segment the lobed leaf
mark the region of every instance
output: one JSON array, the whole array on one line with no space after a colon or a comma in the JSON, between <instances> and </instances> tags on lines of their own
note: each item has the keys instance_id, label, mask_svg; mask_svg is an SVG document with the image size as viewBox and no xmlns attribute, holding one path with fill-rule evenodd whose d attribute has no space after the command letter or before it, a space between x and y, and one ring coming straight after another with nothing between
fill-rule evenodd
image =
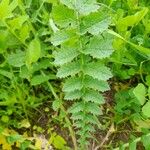
<instances>
[{"instance_id":1,"label":"lobed leaf","mask_svg":"<svg viewBox=\"0 0 150 150\"><path fill-rule=\"evenodd\" d=\"M83 120L85 116L84 112L80 112L82 111L75 113L74 112L71 116L72 119L77 121L78 120Z\"/></svg>"},{"instance_id":2,"label":"lobed leaf","mask_svg":"<svg viewBox=\"0 0 150 150\"><path fill-rule=\"evenodd\" d=\"M92 88L93 90L97 90L102 92L110 90L109 84L106 82L108 81L106 81L95 79L89 76L86 76L84 80L84 85L87 89L88 86L88 88Z\"/></svg>"},{"instance_id":3,"label":"lobed leaf","mask_svg":"<svg viewBox=\"0 0 150 150\"><path fill-rule=\"evenodd\" d=\"M76 62L72 62L64 65L58 69L57 76L57 77L64 78L68 76L72 76L80 72L81 68L80 69L80 64L77 60Z\"/></svg>"},{"instance_id":4,"label":"lobed leaf","mask_svg":"<svg viewBox=\"0 0 150 150\"><path fill-rule=\"evenodd\" d=\"M82 81L80 77L73 77L68 79L67 79L65 83L64 82L63 91L65 92L69 92L77 90L81 90L83 86L82 83Z\"/></svg>"},{"instance_id":5,"label":"lobed leaf","mask_svg":"<svg viewBox=\"0 0 150 150\"><path fill-rule=\"evenodd\" d=\"M58 6L54 6L52 12L52 16L55 21L56 24L61 27L66 27L70 25L74 25L76 22L76 16L74 11L70 9L63 5L56 5Z\"/></svg>"},{"instance_id":6,"label":"lobed leaf","mask_svg":"<svg viewBox=\"0 0 150 150\"><path fill-rule=\"evenodd\" d=\"M102 33L106 30L107 30L111 22L111 18L107 16L108 15L104 12L102 11L104 10L100 10L100 11L93 13L92 13L89 15L83 18L80 25L80 30L81 34L85 34L87 32L91 33L93 35L97 35Z\"/></svg>"},{"instance_id":7,"label":"lobed leaf","mask_svg":"<svg viewBox=\"0 0 150 150\"><path fill-rule=\"evenodd\" d=\"M85 106L87 114L88 113L90 113L94 115L102 115L102 112L100 108L97 104L90 102L92 103L89 102L85 104L87 105Z\"/></svg>"},{"instance_id":8,"label":"lobed leaf","mask_svg":"<svg viewBox=\"0 0 150 150\"><path fill-rule=\"evenodd\" d=\"M79 51L78 51L77 47L73 47L65 46L61 48L60 51L59 51L55 53L54 52L55 59L54 63L56 64L54 65L62 65L66 63L70 62L76 57L79 55Z\"/></svg>"},{"instance_id":9,"label":"lobed leaf","mask_svg":"<svg viewBox=\"0 0 150 150\"><path fill-rule=\"evenodd\" d=\"M69 40L71 40L77 38L76 31L73 29L69 29L67 30L62 30L58 31L55 33L54 34L51 38L51 41L54 46L57 46L66 42Z\"/></svg>"},{"instance_id":10,"label":"lobed leaf","mask_svg":"<svg viewBox=\"0 0 150 150\"><path fill-rule=\"evenodd\" d=\"M65 93L65 95L64 99L68 100L72 100L79 99L81 98L83 93L81 92L83 91L76 90L74 91Z\"/></svg>"},{"instance_id":11,"label":"lobed leaf","mask_svg":"<svg viewBox=\"0 0 150 150\"><path fill-rule=\"evenodd\" d=\"M104 65L97 62L91 62L93 63L88 63L85 67L84 69L84 73L94 78L94 79L103 80L105 81L111 78L112 76L112 75L108 67L104 66Z\"/></svg>"},{"instance_id":12,"label":"lobed leaf","mask_svg":"<svg viewBox=\"0 0 150 150\"><path fill-rule=\"evenodd\" d=\"M74 1L68 0L60 0L61 3L65 5L71 9L73 9L78 12L79 12L79 14L83 15L87 15L91 13L92 12L96 12L99 8L100 7L96 4L96 0L78 0Z\"/></svg>"},{"instance_id":13,"label":"lobed leaf","mask_svg":"<svg viewBox=\"0 0 150 150\"><path fill-rule=\"evenodd\" d=\"M84 110L85 107L83 102L76 102L78 103L74 103L73 105L69 110L69 112L73 114L74 113L76 113Z\"/></svg>"},{"instance_id":14,"label":"lobed leaf","mask_svg":"<svg viewBox=\"0 0 150 150\"><path fill-rule=\"evenodd\" d=\"M79 123L75 125L79 125L77 126L83 130L77 131L78 136L79 135L82 136L82 137L86 135L86 137L91 137L90 132L94 132L95 131L94 127L90 124L84 124L86 123L80 124Z\"/></svg>"},{"instance_id":15,"label":"lobed leaf","mask_svg":"<svg viewBox=\"0 0 150 150\"><path fill-rule=\"evenodd\" d=\"M86 91L83 96L84 97L82 97L84 101L89 102L91 102L99 104L104 104L105 101L103 97L99 92L92 90L86 90Z\"/></svg>"},{"instance_id":16,"label":"lobed leaf","mask_svg":"<svg viewBox=\"0 0 150 150\"><path fill-rule=\"evenodd\" d=\"M84 120L85 123L95 124L95 126L98 122L97 123L97 118L91 114L86 114Z\"/></svg>"},{"instance_id":17,"label":"lobed leaf","mask_svg":"<svg viewBox=\"0 0 150 150\"><path fill-rule=\"evenodd\" d=\"M107 38L107 35L104 39L102 36L97 36L93 37L90 41L90 42L86 47L84 51L85 54L90 54L92 57L102 59L110 56L113 52L113 48L112 43L113 41L110 37L109 39L109 35Z\"/></svg>"}]
</instances>

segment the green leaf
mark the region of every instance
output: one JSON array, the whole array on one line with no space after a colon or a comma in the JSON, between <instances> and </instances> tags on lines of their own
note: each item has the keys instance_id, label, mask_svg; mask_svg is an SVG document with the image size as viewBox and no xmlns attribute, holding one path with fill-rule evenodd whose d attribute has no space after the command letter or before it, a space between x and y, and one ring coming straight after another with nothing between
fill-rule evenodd
<instances>
[{"instance_id":1,"label":"green leaf","mask_svg":"<svg viewBox=\"0 0 150 150\"><path fill-rule=\"evenodd\" d=\"M87 105L85 106L87 114L88 113L90 113L94 115L102 115L102 112L100 108L97 104L90 102L92 103L89 102L85 104Z\"/></svg>"},{"instance_id":2,"label":"green leaf","mask_svg":"<svg viewBox=\"0 0 150 150\"><path fill-rule=\"evenodd\" d=\"M7 137L7 142L10 144L14 144L14 142L21 141L23 141L24 140L22 136L18 134L13 134Z\"/></svg>"},{"instance_id":3,"label":"green leaf","mask_svg":"<svg viewBox=\"0 0 150 150\"><path fill-rule=\"evenodd\" d=\"M143 105L144 104L146 99L145 98L146 93L146 89L144 85L141 83L140 83L134 88L133 92L135 96L141 105Z\"/></svg>"},{"instance_id":4,"label":"green leaf","mask_svg":"<svg viewBox=\"0 0 150 150\"><path fill-rule=\"evenodd\" d=\"M20 148L21 150L25 150L29 148L31 144L31 141L25 141L20 144Z\"/></svg>"},{"instance_id":5,"label":"green leaf","mask_svg":"<svg viewBox=\"0 0 150 150\"><path fill-rule=\"evenodd\" d=\"M30 122L26 119L23 119L19 124L19 128L30 128L31 126Z\"/></svg>"},{"instance_id":6,"label":"green leaf","mask_svg":"<svg viewBox=\"0 0 150 150\"><path fill-rule=\"evenodd\" d=\"M86 90L86 91L82 98L83 98L84 101L97 103L98 104L104 104L105 101L103 97L99 92L92 90Z\"/></svg>"},{"instance_id":7,"label":"green leaf","mask_svg":"<svg viewBox=\"0 0 150 150\"><path fill-rule=\"evenodd\" d=\"M149 8L147 7L143 7L141 11L140 11L135 14L136 18L136 24L140 22L146 15L149 11Z\"/></svg>"},{"instance_id":8,"label":"green leaf","mask_svg":"<svg viewBox=\"0 0 150 150\"><path fill-rule=\"evenodd\" d=\"M13 75L12 73L6 70L2 69L0 69L0 75L2 75L10 79L12 79Z\"/></svg>"},{"instance_id":9,"label":"green leaf","mask_svg":"<svg viewBox=\"0 0 150 150\"><path fill-rule=\"evenodd\" d=\"M52 16L55 21L56 24L61 27L66 27L70 25L74 25L76 20L75 12L72 10L67 8L66 6L62 5L56 5L58 6L54 6L52 12Z\"/></svg>"},{"instance_id":10,"label":"green leaf","mask_svg":"<svg viewBox=\"0 0 150 150\"><path fill-rule=\"evenodd\" d=\"M64 30L58 31L55 33L54 34L51 38L51 41L54 46L57 46L68 41L69 40L70 40L74 41L72 40L77 38L76 31L73 29L69 29L71 30Z\"/></svg>"},{"instance_id":11,"label":"green leaf","mask_svg":"<svg viewBox=\"0 0 150 150\"><path fill-rule=\"evenodd\" d=\"M9 117L5 115L4 114L1 118L1 121L5 123L8 123L9 121Z\"/></svg>"},{"instance_id":12,"label":"green leaf","mask_svg":"<svg viewBox=\"0 0 150 150\"><path fill-rule=\"evenodd\" d=\"M90 41L90 42L87 46L84 51L85 54L89 54L95 58L103 59L104 58L109 57L113 52L112 41L113 40L106 36L104 39L102 36L101 36L97 37L93 37Z\"/></svg>"},{"instance_id":13,"label":"green leaf","mask_svg":"<svg viewBox=\"0 0 150 150\"><path fill-rule=\"evenodd\" d=\"M26 67L25 65L21 67L20 70L19 77L24 78L29 80L31 75L31 72L28 70L27 65Z\"/></svg>"},{"instance_id":14,"label":"green leaf","mask_svg":"<svg viewBox=\"0 0 150 150\"><path fill-rule=\"evenodd\" d=\"M148 96L150 100L150 87L149 85L148 92Z\"/></svg>"},{"instance_id":15,"label":"green leaf","mask_svg":"<svg viewBox=\"0 0 150 150\"><path fill-rule=\"evenodd\" d=\"M80 67L80 63L76 61L77 62L72 62L64 65L60 68L59 68L57 73L57 77L64 78L68 76L72 76L80 72L81 68Z\"/></svg>"},{"instance_id":16,"label":"green leaf","mask_svg":"<svg viewBox=\"0 0 150 150\"><path fill-rule=\"evenodd\" d=\"M69 112L73 114L74 113L76 113L84 110L84 103L82 102L76 102L78 103L74 103L73 105L69 110Z\"/></svg>"},{"instance_id":17,"label":"green leaf","mask_svg":"<svg viewBox=\"0 0 150 150\"><path fill-rule=\"evenodd\" d=\"M26 57L26 65L29 66L33 63L37 61L40 57L41 53L41 46L39 40L36 38L32 40L29 45L27 50Z\"/></svg>"},{"instance_id":18,"label":"green leaf","mask_svg":"<svg viewBox=\"0 0 150 150\"><path fill-rule=\"evenodd\" d=\"M145 148L145 150L150 150L150 135L149 134L147 135L143 135L141 139L142 142Z\"/></svg>"},{"instance_id":19,"label":"green leaf","mask_svg":"<svg viewBox=\"0 0 150 150\"><path fill-rule=\"evenodd\" d=\"M66 92L70 92L76 90L81 90L82 88L83 87L81 78L77 77L73 77L68 79L67 79L65 83L64 82L63 91Z\"/></svg>"},{"instance_id":20,"label":"green leaf","mask_svg":"<svg viewBox=\"0 0 150 150\"><path fill-rule=\"evenodd\" d=\"M64 99L69 100L80 99L82 95L82 91L76 90L75 91L69 92L66 93Z\"/></svg>"},{"instance_id":21,"label":"green leaf","mask_svg":"<svg viewBox=\"0 0 150 150\"><path fill-rule=\"evenodd\" d=\"M125 150L125 148L123 144L119 147L119 149L117 150Z\"/></svg>"},{"instance_id":22,"label":"green leaf","mask_svg":"<svg viewBox=\"0 0 150 150\"><path fill-rule=\"evenodd\" d=\"M55 59L54 63L56 64L54 65L62 65L66 63L70 62L76 57L79 55L79 51L78 51L77 47L72 47L64 46L59 50L61 51L59 51L55 53L54 52Z\"/></svg>"},{"instance_id":23,"label":"green leaf","mask_svg":"<svg viewBox=\"0 0 150 150\"><path fill-rule=\"evenodd\" d=\"M75 10L79 12L79 13L83 15L87 15L91 13L92 12L96 12L99 8L100 7L96 4L96 0L78 0L74 1L68 0L60 0L61 3L64 4L70 8Z\"/></svg>"},{"instance_id":24,"label":"green leaf","mask_svg":"<svg viewBox=\"0 0 150 150\"><path fill-rule=\"evenodd\" d=\"M87 15L93 12L96 12L100 7L96 4L96 0L77 0L76 7L77 11L81 14L83 15Z\"/></svg>"},{"instance_id":25,"label":"green leaf","mask_svg":"<svg viewBox=\"0 0 150 150\"><path fill-rule=\"evenodd\" d=\"M47 4L48 3L54 4L52 5L54 6L58 4L58 0L46 0Z\"/></svg>"},{"instance_id":26,"label":"green leaf","mask_svg":"<svg viewBox=\"0 0 150 150\"><path fill-rule=\"evenodd\" d=\"M85 114L84 121L84 122L93 124L97 124L98 123L97 120L96 116L94 116L91 114Z\"/></svg>"},{"instance_id":27,"label":"green leaf","mask_svg":"<svg viewBox=\"0 0 150 150\"><path fill-rule=\"evenodd\" d=\"M107 30L111 22L111 18L106 15L108 14L103 12L105 11L102 10L101 11L93 13L83 18L81 22L80 29L81 34L86 34L84 33L88 32L94 35L97 35L102 33L106 30Z\"/></svg>"},{"instance_id":28,"label":"green leaf","mask_svg":"<svg viewBox=\"0 0 150 150\"><path fill-rule=\"evenodd\" d=\"M96 116L94 116L91 114L85 114L84 112L80 111L81 112L73 113L71 117L73 120L79 121L77 120L83 120L84 122L84 124L89 124L89 123L93 124L97 124L98 123L97 120ZM79 125L78 123L78 128L80 126L81 128L81 124Z\"/></svg>"},{"instance_id":29,"label":"green leaf","mask_svg":"<svg viewBox=\"0 0 150 150\"><path fill-rule=\"evenodd\" d=\"M146 78L146 83L150 88L150 75L147 75Z\"/></svg>"},{"instance_id":30,"label":"green leaf","mask_svg":"<svg viewBox=\"0 0 150 150\"><path fill-rule=\"evenodd\" d=\"M134 142L130 142L129 145L129 150L136 150L137 148L136 147L137 143L133 141Z\"/></svg>"},{"instance_id":31,"label":"green leaf","mask_svg":"<svg viewBox=\"0 0 150 150\"><path fill-rule=\"evenodd\" d=\"M25 63L25 53L21 51L17 51L17 53L11 54L8 56L8 63L12 66L16 67L20 67L24 65Z\"/></svg>"},{"instance_id":32,"label":"green leaf","mask_svg":"<svg viewBox=\"0 0 150 150\"><path fill-rule=\"evenodd\" d=\"M25 43L26 39L29 38L30 34L30 31L31 29L28 24L23 24L22 28L20 29L19 36L21 40L21 41Z\"/></svg>"},{"instance_id":33,"label":"green leaf","mask_svg":"<svg viewBox=\"0 0 150 150\"><path fill-rule=\"evenodd\" d=\"M62 103L62 101L58 99L59 100L54 100L52 106L55 111L56 111L61 107Z\"/></svg>"},{"instance_id":34,"label":"green leaf","mask_svg":"<svg viewBox=\"0 0 150 150\"><path fill-rule=\"evenodd\" d=\"M81 132L81 136L83 134L84 135L87 131L90 132L94 132L95 131L94 127L90 124L86 124Z\"/></svg>"},{"instance_id":35,"label":"green leaf","mask_svg":"<svg viewBox=\"0 0 150 150\"><path fill-rule=\"evenodd\" d=\"M30 18L26 15L22 15L22 16L15 17L15 18L9 21L9 23L11 27L11 29L15 31L16 30L18 29L19 31L21 29L24 22L28 20L26 19Z\"/></svg>"},{"instance_id":36,"label":"green leaf","mask_svg":"<svg viewBox=\"0 0 150 150\"><path fill-rule=\"evenodd\" d=\"M101 64L97 62L91 62L93 63L89 63L85 66L84 71L84 73L94 78L94 79L103 80L105 81L111 78L112 76L111 72L110 72L109 68L108 68L102 64Z\"/></svg>"},{"instance_id":37,"label":"green leaf","mask_svg":"<svg viewBox=\"0 0 150 150\"><path fill-rule=\"evenodd\" d=\"M142 111L145 116L150 117L150 101L149 101L142 107Z\"/></svg>"},{"instance_id":38,"label":"green leaf","mask_svg":"<svg viewBox=\"0 0 150 150\"><path fill-rule=\"evenodd\" d=\"M53 20L54 19L50 19L49 22L49 24L54 33L56 33L58 30L59 32L59 30Z\"/></svg>"},{"instance_id":39,"label":"green leaf","mask_svg":"<svg viewBox=\"0 0 150 150\"><path fill-rule=\"evenodd\" d=\"M56 76L52 74L48 74L50 75L34 75L32 79L31 80L31 85L35 85L33 86L41 84L51 79L56 79Z\"/></svg>"},{"instance_id":40,"label":"green leaf","mask_svg":"<svg viewBox=\"0 0 150 150\"><path fill-rule=\"evenodd\" d=\"M75 1L65 0L60 0L60 2L68 7L68 8L75 9Z\"/></svg>"},{"instance_id":41,"label":"green leaf","mask_svg":"<svg viewBox=\"0 0 150 150\"><path fill-rule=\"evenodd\" d=\"M91 89L97 90L102 92L110 90L110 88L107 82L106 81L102 81L101 79L101 81L97 79L93 79L92 77L88 76L86 76L84 80L84 85L87 89L87 86L89 88L93 88Z\"/></svg>"},{"instance_id":42,"label":"green leaf","mask_svg":"<svg viewBox=\"0 0 150 150\"><path fill-rule=\"evenodd\" d=\"M57 149L63 149L61 150L65 149L65 146L66 142L61 136L57 135L56 135L53 140L54 140L53 143L54 147Z\"/></svg>"},{"instance_id":43,"label":"green leaf","mask_svg":"<svg viewBox=\"0 0 150 150\"><path fill-rule=\"evenodd\" d=\"M79 120L76 124L75 123L76 127L83 129L81 131L77 131L77 135L80 135L82 137L86 135L84 134L87 134L86 137L87 136L89 138L93 137L89 135L87 133L94 132L95 131L94 127L90 124L86 124L83 122L84 123L80 123Z\"/></svg>"},{"instance_id":44,"label":"green leaf","mask_svg":"<svg viewBox=\"0 0 150 150\"><path fill-rule=\"evenodd\" d=\"M74 112L71 116L72 119L77 121L78 120L83 120L85 116L84 112L80 112L82 111L75 113Z\"/></svg>"},{"instance_id":45,"label":"green leaf","mask_svg":"<svg viewBox=\"0 0 150 150\"><path fill-rule=\"evenodd\" d=\"M117 33L111 30L108 30L108 33L113 35L120 39L121 39L127 43L129 44L136 49L141 53L145 55L149 58L150 58L150 49L148 48L143 47L139 45L137 45L127 40L123 37ZM137 51L133 49L136 53Z\"/></svg>"},{"instance_id":46,"label":"green leaf","mask_svg":"<svg viewBox=\"0 0 150 150\"><path fill-rule=\"evenodd\" d=\"M3 53L7 47L7 40L8 34L9 36L8 30L0 30L0 53Z\"/></svg>"},{"instance_id":47,"label":"green leaf","mask_svg":"<svg viewBox=\"0 0 150 150\"><path fill-rule=\"evenodd\" d=\"M12 12L17 6L18 5L18 1L17 0L13 0L10 4L10 0L2 0L0 3L0 19L2 20L6 20L4 19L9 18L13 16Z\"/></svg>"},{"instance_id":48,"label":"green leaf","mask_svg":"<svg viewBox=\"0 0 150 150\"><path fill-rule=\"evenodd\" d=\"M144 7L142 10L133 15L125 17L126 18L121 18L117 23L117 27L119 31L126 31L128 26L132 26L138 24L148 12L148 8Z\"/></svg>"},{"instance_id":49,"label":"green leaf","mask_svg":"<svg viewBox=\"0 0 150 150\"><path fill-rule=\"evenodd\" d=\"M130 9L137 9L138 7L138 0L127 0L127 4L129 5Z\"/></svg>"},{"instance_id":50,"label":"green leaf","mask_svg":"<svg viewBox=\"0 0 150 150\"><path fill-rule=\"evenodd\" d=\"M48 59L45 58L43 59L38 62L33 64L32 68L32 72L34 72L38 71L42 69L52 68L53 67L52 62Z\"/></svg>"}]
</instances>

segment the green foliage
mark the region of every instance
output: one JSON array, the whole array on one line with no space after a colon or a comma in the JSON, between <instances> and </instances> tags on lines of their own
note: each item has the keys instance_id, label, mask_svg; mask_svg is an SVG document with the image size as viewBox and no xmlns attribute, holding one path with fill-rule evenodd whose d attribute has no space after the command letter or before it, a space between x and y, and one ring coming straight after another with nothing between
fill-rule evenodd
<instances>
[{"instance_id":1,"label":"green foliage","mask_svg":"<svg viewBox=\"0 0 150 150\"><path fill-rule=\"evenodd\" d=\"M27 66L30 66L33 62L37 62L37 61L40 57L41 52L41 48L40 43L38 39L35 39L31 41L28 47L28 49L26 55L26 62Z\"/></svg>"},{"instance_id":2,"label":"green foliage","mask_svg":"<svg viewBox=\"0 0 150 150\"><path fill-rule=\"evenodd\" d=\"M150 138L150 134L149 133L147 134L142 136L135 139L128 143L122 145L118 148L113 149L116 150L122 150L123 149L124 150L129 147L129 150L136 150L137 148L138 141L139 142L143 143L145 150L149 150L149 145L150 147L149 142Z\"/></svg>"},{"instance_id":3,"label":"green foliage","mask_svg":"<svg viewBox=\"0 0 150 150\"><path fill-rule=\"evenodd\" d=\"M107 30L111 22L111 19L108 13L107 15L105 14L106 10L104 9L100 10L102 11L98 11L87 16L83 18L82 17L82 21L80 25L80 30L81 34L90 33L94 35L97 35L102 33Z\"/></svg>"},{"instance_id":4,"label":"green foliage","mask_svg":"<svg viewBox=\"0 0 150 150\"><path fill-rule=\"evenodd\" d=\"M75 146L70 149L94 149L91 143L99 144L98 148L105 149L119 146L119 140L117 135L121 132L120 128L125 125L130 127L133 132L129 133L130 139L128 143L121 145L118 149L124 149L128 148L132 150L137 149L139 142L148 150L150 146L149 130L150 120L150 60L150 41L149 37L150 33L150 17L149 8L150 2L147 0L37 0L0 0L0 149L12 149L17 148L22 150L27 149L42 149L41 139L35 133L43 134L47 132L50 138L47 142L46 149L50 143L56 149L69 150L68 144ZM102 141L98 140L102 135L101 130L106 130L110 123L115 123L114 136L109 136L114 132L110 130L102 132L103 133L107 132L106 139L102 137ZM61 135L69 135L64 138L56 133L56 131L62 131ZM116 92L114 98L116 102L112 101L114 92ZM105 99L104 94L107 98L107 104L105 104ZM73 143L67 142L71 138ZM36 125L38 121L42 126ZM30 133L32 126L34 131ZM38 114L42 115L37 119ZM140 131L140 135L135 133ZM97 138L97 133L101 134ZM108 86L111 82L111 88ZM68 128L69 133L65 131ZM31 133L34 137L30 137ZM111 90L111 92L105 92Z\"/></svg>"},{"instance_id":5,"label":"green foliage","mask_svg":"<svg viewBox=\"0 0 150 150\"><path fill-rule=\"evenodd\" d=\"M106 39L105 37L104 39L105 35L103 38L102 36L98 37L97 36L90 39L90 43L87 46L84 51L85 54L89 54L94 58L102 59L108 57L112 54L113 50L112 42L112 38L106 35Z\"/></svg>"},{"instance_id":6,"label":"green foliage","mask_svg":"<svg viewBox=\"0 0 150 150\"><path fill-rule=\"evenodd\" d=\"M7 128L16 130L22 134L23 129L26 129L28 135L28 128L31 128L31 125L35 117L32 117L33 111L36 113L38 107L46 100L47 87L45 83L55 79L54 70L52 71L53 68L51 56L52 52L51 48L47 42L47 38L51 33L48 27L44 25L49 23L49 19L45 17L50 13L46 9L48 2L40 1L38 3L34 1L19 0L1 0L0 3L0 83L0 128L5 129ZM17 132L16 137L13 132L9 131L10 134L8 138L8 144L3 136L8 136L0 134L0 145L2 145L2 149L15 149L10 146L16 146L15 142L20 142L19 146L18 144L19 149L25 149L29 148L34 149L34 147L30 146L32 141L23 138L21 142L20 141L24 135L20 135ZM40 7L38 14L33 16L34 11ZM52 93L48 95L52 98ZM39 93L38 90L41 88L42 89ZM43 21L43 24L38 23ZM45 89L45 95L43 92Z\"/></svg>"},{"instance_id":7,"label":"green foliage","mask_svg":"<svg viewBox=\"0 0 150 150\"><path fill-rule=\"evenodd\" d=\"M62 5L63 13L59 15L60 6L55 6L52 12L52 15L54 22L59 28L58 32L54 32L51 41L54 46L57 46L54 54L55 58L54 64L59 66L57 77L62 78L67 78L63 86L63 90L65 93L64 99L72 101L72 105L68 110L71 114L74 121L74 126L78 128L77 134L80 136L79 141L82 150L86 147L88 143L87 139L91 137L91 133L95 130L94 129L91 124L96 124L95 117L102 114L101 105L105 103L104 97L99 93L109 90L109 87L106 81L112 77L112 75L109 69L105 64L104 58L109 57L113 52L113 37L105 33L111 22L110 17L105 15L105 9L103 12L103 8L99 8L99 6L93 1L71 1L61 0L60 2L66 6ZM69 15L66 15L66 12L69 12Z\"/></svg>"},{"instance_id":8,"label":"green foliage","mask_svg":"<svg viewBox=\"0 0 150 150\"><path fill-rule=\"evenodd\" d=\"M145 86L142 84L138 84L137 86L133 91L134 94L138 100L141 105L143 105L145 103L145 99L146 91Z\"/></svg>"},{"instance_id":9,"label":"green foliage","mask_svg":"<svg viewBox=\"0 0 150 150\"><path fill-rule=\"evenodd\" d=\"M74 10L78 12L82 15L87 15L91 13L92 12L94 12L98 10L99 8L100 7L96 4L96 0L78 0L74 1L66 0L60 0L61 3L65 5L69 8Z\"/></svg>"}]
</instances>

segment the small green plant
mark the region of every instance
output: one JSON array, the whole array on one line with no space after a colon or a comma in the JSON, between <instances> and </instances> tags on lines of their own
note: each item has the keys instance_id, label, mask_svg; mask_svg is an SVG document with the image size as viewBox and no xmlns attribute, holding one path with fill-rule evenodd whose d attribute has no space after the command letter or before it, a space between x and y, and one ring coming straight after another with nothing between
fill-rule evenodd
<instances>
[{"instance_id":1,"label":"small green plant","mask_svg":"<svg viewBox=\"0 0 150 150\"><path fill-rule=\"evenodd\" d=\"M72 105L67 112L71 113L71 117L73 121L74 126L78 129L77 134L79 137L80 148L85 150L88 143L88 139L92 138L92 134L95 130L94 127L98 122L97 116L102 115L101 105L105 103L104 97L103 97L101 92L109 90L109 86L107 82L112 76L109 68L105 64L107 56L108 57L112 54L113 50L113 37L105 32L108 28L111 23L111 17L106 14L107 9L101 7L94 1L83 1L85 0L77 1L73 1L61 0L59 4L53 7L52 14L52 26L54 32L51 41L54 46L56 46L54 55L56 60L54 62L56 66L60 66L57 73L57 77L62 78L66 78L62 89L65 93L64 99L72 101Z\"/></svg>"}]
</instances>

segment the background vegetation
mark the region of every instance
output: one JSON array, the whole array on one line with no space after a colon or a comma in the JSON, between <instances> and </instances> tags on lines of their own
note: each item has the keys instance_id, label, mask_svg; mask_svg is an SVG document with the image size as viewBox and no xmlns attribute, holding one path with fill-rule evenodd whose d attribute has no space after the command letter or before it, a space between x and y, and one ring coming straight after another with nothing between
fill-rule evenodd
<instances>
[{"instance_id":1,"label":"background vegetation","mask_svg":"<svg viewBox=\"0 0 150 150\"><path fill-rule=\"evenodd\" d=\"M50 150L54 149L67 150L107 150L111 149L118 150L122 150L126 149L133 150L139 149L140 150L150 150L150 62L150 1L148 0L0 0L0 149L4 150L19 149L24 150L29 149Z\"/></svg>"}]
</instances>

